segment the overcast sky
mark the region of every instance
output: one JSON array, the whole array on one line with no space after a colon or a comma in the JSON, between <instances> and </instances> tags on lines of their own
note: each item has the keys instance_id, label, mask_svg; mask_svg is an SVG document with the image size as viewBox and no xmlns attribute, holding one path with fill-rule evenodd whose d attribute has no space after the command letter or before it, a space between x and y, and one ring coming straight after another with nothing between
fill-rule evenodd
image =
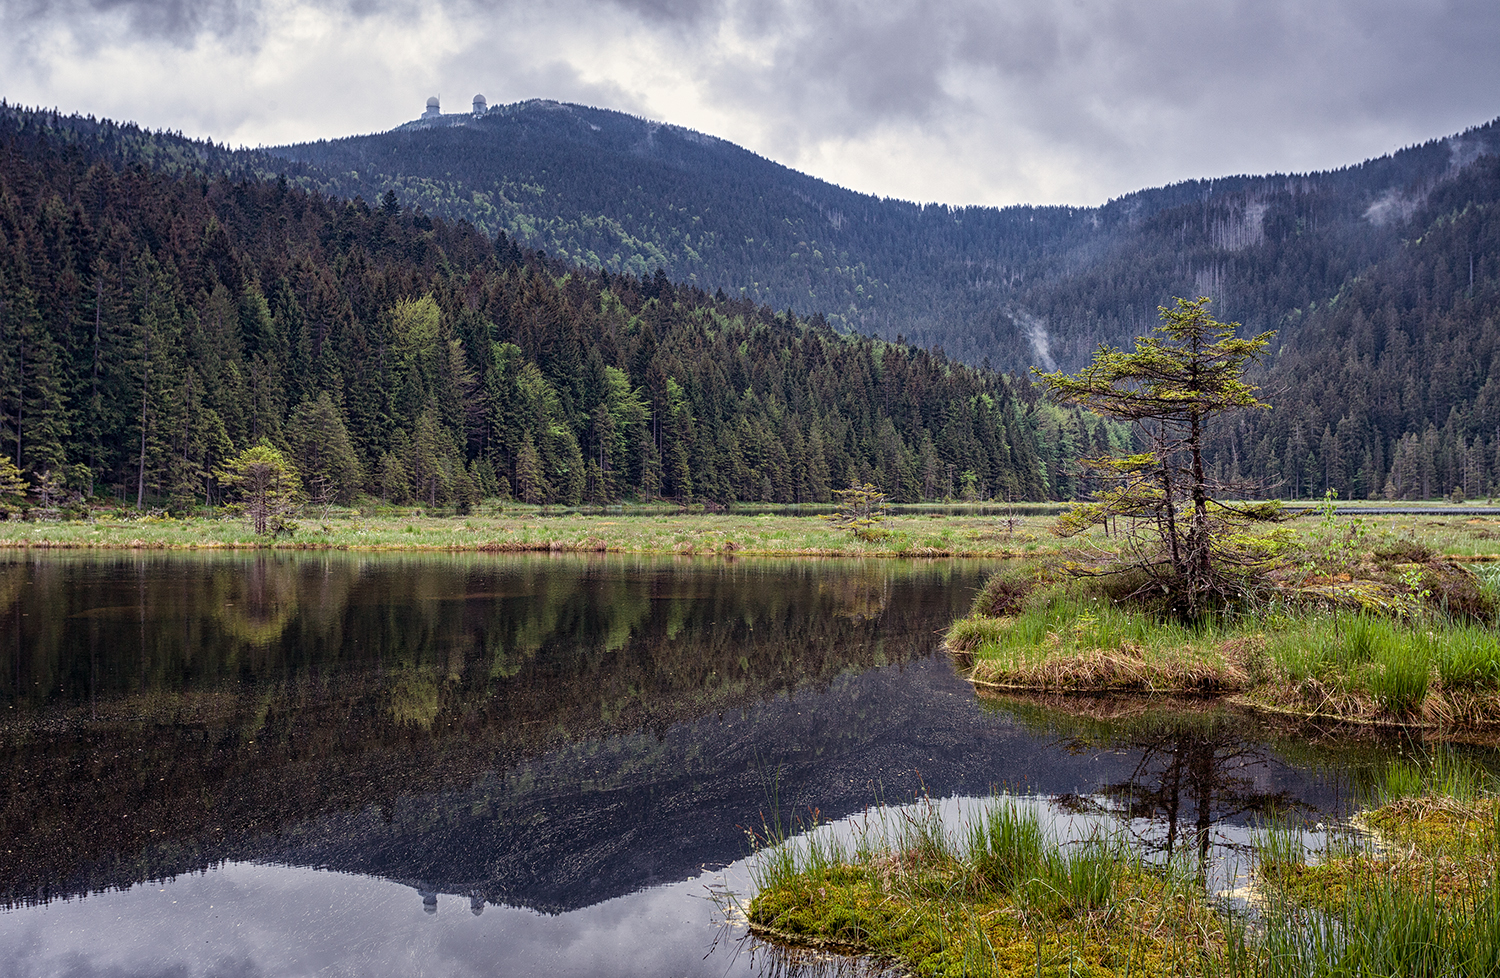
<instances>
[{"instance_id":1,"label":"overcast sky","mask_svg":"<svg viewBox=\"0 0 1500 978\"><path fill-rule=\"evenodd\" d=\"M1500 2L1489 0L825 0L0 0L0 95L15 103L89 113L239 144L266 144L380 131L416 117L431 94L454 112L482 92L492 104L541 97L614 108L716 134L788 165L861 191L915 200L957 203L1096 203L1132 190L1199 176L1333 168L1500 117Z\"/></svg>"}]
</instances>

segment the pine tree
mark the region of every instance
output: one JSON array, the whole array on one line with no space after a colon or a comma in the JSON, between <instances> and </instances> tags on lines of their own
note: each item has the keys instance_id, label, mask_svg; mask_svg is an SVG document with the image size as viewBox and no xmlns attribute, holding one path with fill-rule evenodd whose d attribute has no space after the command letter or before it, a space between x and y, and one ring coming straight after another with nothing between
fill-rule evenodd
<instances>
[{"instance_id":1,"label":"pine tree","mask_svg":"<svg viewBox=\"0 0 1500 978\"><path fill-rule=\"evenodd\" d=\"M325 505L336 501L346 503L351 502L364 486L364 475L342 416L330 395L325 390L314 401L304 401L294 410L285 427L287 443L313 502Z\"/></svg>"},{"instance_id":2,"label":"pine tree","mask_svg":"<svg viewBox=\"0 0 1500 978\"><path fill-rule=\"evenodd\" d=\"M257 535L279 534L293 528L289 518L295 511L301 497L301 484L295 469L276 448L267 441L263 440L228 461L218 474L220 481L232 490L236 498L235 507L242 513Z\"/></svg>"},{"instance_id":3,"label":"pine tree","mask_svg":"<svg viewBox=\"0 0 1500 978\"><path fill-rule=\"evenodd\" d=\"M1210 597L1223 588L1223 570L1245 558L1230 541L1236 514L1214 498L1217 493L1241 489L1214 483L1203 462L1208 425L1229 410L1268 408L1256 397L1257 389L1241 380L1246 365L1260 357L1272 333L1236 340L1236 324L1221 324L1209 316L1207 296L1193 300L1178 299L1174 307L1160 307L1161 321L1153 336L1138 338L1132 353L1102 347L1091 364L1074 376L1058 372L1038 375L1048 392L1063 404L1077 404L1136 425L1149 448L1143 452L1088 459L1084 462L1111 477L1115 487L1100 493L1098 503L1071 510L1063 525L1076 529L1114 518L1125 520L1127 537L1136 547L1127 565L1147 572L1177 600L1179 612L1192 619L1202 614Z\"/></svg>"},{"instance_id":4,"label":"pine tree","mask_svg":"<svg viewBox=\"0 0 1500 978\"><path fill-rule=\"evenodd\" d=\"M550 491L542 472L542 463L531 435L528 431L524 437L516 457L515 484L517 496L524 502L531 504L539 504L547 501Z\"/></svg>"}]
</instances>

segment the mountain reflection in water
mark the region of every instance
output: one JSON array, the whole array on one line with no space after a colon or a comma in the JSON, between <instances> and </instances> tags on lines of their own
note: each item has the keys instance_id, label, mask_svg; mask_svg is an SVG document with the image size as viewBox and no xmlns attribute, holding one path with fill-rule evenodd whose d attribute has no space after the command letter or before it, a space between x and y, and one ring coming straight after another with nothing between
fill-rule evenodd
<instances>
[{"instance_id":1,"label":"mountain reflection in water","mask_svg":"<svg viewBox=\"0 0 1500 978\"><path fill-rule=\"evenodd\" d=\"M1076 807L1157 819L1169 848L1215 819L1238 819L1270 808L1332 812L1385 752L1372 744L1334 750L1297 743L1219 709L1179 720L1077 721L1030 701L983 705L935 648L993 566L975 562L689 560L534 556L112 556L10 556L0 567L0 641L12 660L1 678L0 756L5 763L0 820L0 955L19 955L18 934L55 900L119 889L240 902L230 913L257 916L256 892L274 892L298 871L309 894L359 893L359 922L333 917L308 945L346 969L369 953L371 934L407 934L409 913L439 918L451 940L505 939L518 947L562 926L632 913L692 918L676 931L652 917L650 938L674 961L703 961L712 913L693 878L746 855L746 830L772 813L838 818L876 802L1017 790L1059 796ZM488 929L455 938L455 915ZM575 973L611 973L608 953ZM54 912L88 916L97 898ZM115 921L152 910L98 910ZM154 941L159 949L183 938L166 929ZM288 941L267 918L257 932ZM752 970L785 965L763 955Z\"/></svg>"},{"instance_id":2,"label":"mountain reflection in water","mask_svg":"<svg viewBox=\"0 0 1500 978\"><path fill-rule=\"evenodd\" d=\"M966 607L982 567L890 562L703 562L618 559L346 557L256 557L14 559L0 570L0 620L13 656L0 688L7 701L3 746L9 775L0 804L0 897L24 903L170 876L228 859L251 858L330 866L353 860L362 870L556 911L602 900L683 870L743 854L742 823L764 803L767 772L802 755L827 755L866 739L877 714L801 711L800 700L873 668L929 657L943 625ZM483 869L465 864L459 837L484 839ZM599 852L589 861L553 854L553 838ZM710 860L684 841L700 835L716 839ZM869 801L871 774L860 781L860 803ZM668 816L684 822L681 833L664 832Z\"/></svg>"}]
</instances>

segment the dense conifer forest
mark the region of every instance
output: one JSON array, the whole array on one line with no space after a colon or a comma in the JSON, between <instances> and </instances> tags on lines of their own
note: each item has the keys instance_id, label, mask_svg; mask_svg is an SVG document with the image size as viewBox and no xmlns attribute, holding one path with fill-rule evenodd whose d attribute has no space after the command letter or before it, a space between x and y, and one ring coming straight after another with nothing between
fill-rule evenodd
<instances>
[{"instance_id":1,"label":"dense conifer forest","mask_svg":"<svg viewBox=\"0 0 1500 978\"><path fill-rule=\"evenodd\" d=\"M1174 296L1212 295L1217 318L1277 332L1273 350L1255 375L1274 409L1245 415L1215 433L1211 457L1223 478L1251 477L1277 496L1406 499L1500 494L1500 399L1494 352L1500 290L1499 165L1494 124L1331 173L1198 181L1132 194L1099 208L946 208L880 200L832 187L712 138L598 109L528 103L375 136L266 151L235 150L126 125L5 107L0 282L0 443L35 484L40 473L142 505L215 501L223 457L264 436L296 455L311 493L455 504L495 492L535 500L814 501L849 481L874 482L902 501L941 498L1075 498L1089 492L1073 461L1122 437L1090 416L1040 403L1028 383L958 362L1077 367L1101 341L1126 347ZM847 336L847 329L880 331L925 345Z\"/></svg>"},{"instance_id":2,"label":"dense conifer forest","mask_svg":"<svg viewBox=\"0 0 1500 978\"><path fill-rule=\"evenodd\" d=\"M1036 404L1028 386L912 346L837 334L823 322L669 280L580 267L462 223L428 216L387 194L373 207L258 176L265 159L124 126L9 108L0 109L0 448L40 491L114 496L130 504L184 509L218 501L223 461L263 438L288 452L314 499L347 501L362 493L392 501L465 506L486 495L565 503L666 497L680 502L827 501L832 489L853 481L873 481L902 501L959 496L1033 499L1068 491L1071 465L1046 430L1074 431L1068 451L1106 437L1098 422Z\"/></svg>"},{"instance_id":3,"label":"dense conifer forest","mask_svg":"<svg viewBox=\"0 0 1500 978\"><path fill-rule=\"evenodd\" d=\"M1278 485L1281 496L1308 498L1334 489L1343 498L1425 499L1440 496L1467 498L1500 495L1500 155L1482 155L1426 194L1402 227L1404 239L1387 257L1354 275L1325 299L1300 304L1290 317L1287 344L1260 377L1277 409L1242 419L1238 427L1223 432L1218 448L1219 465Z\"/></svg>"},{"instance_id":4,"label":"dense conifer forest","mask_svg":"<svg viewBox=\"0 0 1500 978\"><path fill-rule=\"evenodd\" d=\"M1219 318L1243 322L1250 333L1295 328L1294 312L1331 299L1353 276L1397 253L1423 200L1481 154L1500 150L1495 123L1335 171L1298 175L1234 176L1133 192L1099 207L923 205L856 193L786 168L723 140L607 110L537 100L407 124L385 133L271 149L293 181L328 194L374 200L389 190L428 213L463 219L588 266L647 275L662 266L671 278L809 314L822 311L835 326L940 348L957 359L1023 374L1030 366L1079 368L1102 341L1120 347L1155 325L1157 307L1179 296L1211 295Z\"/></svg>"}]
</instances>

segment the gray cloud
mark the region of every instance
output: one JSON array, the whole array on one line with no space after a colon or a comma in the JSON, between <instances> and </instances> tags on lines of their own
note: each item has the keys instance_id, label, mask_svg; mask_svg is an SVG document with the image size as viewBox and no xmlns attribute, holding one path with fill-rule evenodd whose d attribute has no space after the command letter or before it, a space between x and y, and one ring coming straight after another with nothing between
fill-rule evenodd
<instances>
[{"instance_id":1,"label":"gray cloud","mask_svg":"<svg viewBox=\"0 0 1500 978\"><path fill-rule=\"evenodd\" d=\"M99 37L100 20L122 21L126 30L135 37L158 39L175 44L187 43L203 35L254 35L260 28L259 15L261 4L258 0L17 0L0 5L0 16L9 29L31 33L35 28L64 24L72 26L81 33Z\"/></svg>"},{"instance_id":2,"label":"gray cloud","mask_svg":"<svg viewBox=\"0 0 1500 978\"><path fill-rule=\"evenodd\" d=\"M527 0L0 0L0 92L13 99L124 116L207 135L268 142L389 127L414 115L427 94L483 91L493 102L538 96L590 102L704 129L860 190L958 202L1062 201L1092 204L1139 187L1198 176L1338 166L1486 121L1500 112L1500 8L1490 0L1042 0ZM115 86L103 105L77 101L79 92L97 93L105 69L87 61L113 57L117 67L141 63L140 88ZM181 81L194 97L153 95L147 80Z\"/></svg>"}]
</instances>

